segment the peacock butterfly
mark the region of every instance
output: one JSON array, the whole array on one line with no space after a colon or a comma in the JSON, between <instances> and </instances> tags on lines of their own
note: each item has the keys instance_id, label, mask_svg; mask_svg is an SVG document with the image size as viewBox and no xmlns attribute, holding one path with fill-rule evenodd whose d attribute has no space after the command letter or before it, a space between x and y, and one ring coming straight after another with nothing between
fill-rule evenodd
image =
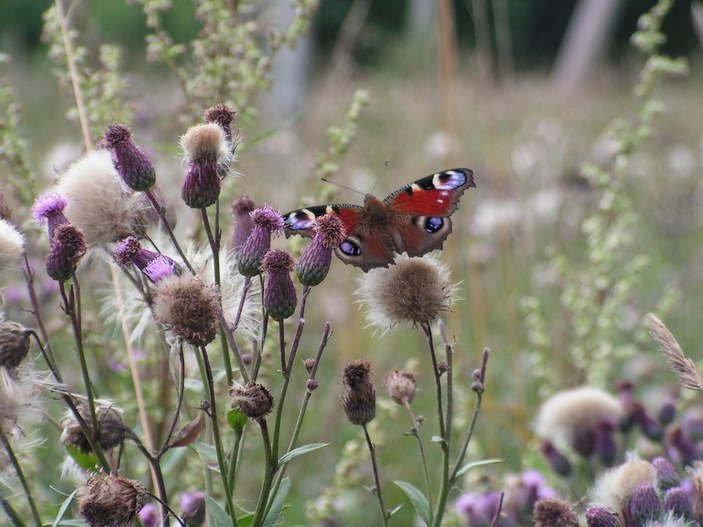
<instances>
[{"instance_id":1,"label":"peacock butterfly","mask_svg":"<svg viewBox=\"0 0 703 527\"><path fill-rule=\"evenodd\" d=\"M313 235L312 228L317 217L327 214L337 215L346 226L347 237L335 250L336 256L345 263L359 267L365 272L376 267L386 267L395 260L395 253L406 253L410 256L421 256L433 250L441 248L444 241L452 231L451 214L457 209L459 200L466 189L475 186L473 171L465 168L456 168L435 173L404 186L391 194L382 201L367 193L363 206L347 204L322 205L295 210L284 215L287 236L298 234L308 237Z\"/></svg>"}]
</instances>

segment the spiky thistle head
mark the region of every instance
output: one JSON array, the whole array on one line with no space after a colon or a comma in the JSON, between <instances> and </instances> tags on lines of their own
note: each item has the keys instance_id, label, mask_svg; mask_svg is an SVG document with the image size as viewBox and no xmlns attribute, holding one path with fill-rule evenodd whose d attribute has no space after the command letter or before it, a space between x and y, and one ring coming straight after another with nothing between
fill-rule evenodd
<instances>
[{"instance_id":1,"label":"spiky thistle head","mask_svg":"<svg viewBox=\"0 0 703 527\"><path fill-rule=\"evenodd\" d=\"M553 498L544 498L536 502L533 512L534 527L578 527L579 523L577 515L569 503L559 498L551 497Z\"/></svg>"},{"instance_id":2,"label":"spiky thistle head","mask_svg":"<svg viewBox=\"0 0 703 527\"><path fill-rule=\"evenodd\" d=\"M122 416L122 411L112 406L101 405L96 408L96 414L98 426L98 430L96 435L98 444L100 448L107 451L119 446L125 440L126 430ZM91 452L91 446L82 429L77 418L72 411L68 411L61 422L62 429L61 440L62 444L73 447L85 453ZM76 407L79 414L89 429L92 430L92 423L89 409L87 405L81 404Z\"/></svg>"},{"instance_id":3,"label":"spiky thistle head","mask_svg":"<svg viewBox=\"0 0 703 527\"><path fill-rule=\"evenodd\" d=\"M0 324L0 367L4 367L9 369L13 369L19 366L29 352L31 331L18 323L10 321L5 321Z\"/></svg>"},{"instance_id":4,"label":"spiky thistle head","mask_svg":"<svg viewBox=\"0 0 703 527\"><path fill-rule=\"evenodd\" d=\"M222 128L228 141L232 141L232 135L231 124L234 122L236 111L232 108L223 103L219 103L205 111L204 116L205 121L209 123L215 123Z\"/></svg>"},{"instance_id":5,"label":"spiky thistle head","mask_svg":"<svg viewBox=\"0 0 703 527\"><path fill-rule=\"evenodd\" d=\"M266 387L261 384L255 383L249 383L245 385L233 385L229 391L229 398L231 407L237 409L249 418L254 420L263 418L271 412L274 401L270 391Z\"/></svg>"},{"instance_id":6,"label":"spiky thistle head","mask_svg":"<svg viewBox=\"0 0 703 527\"><path fill-rule=\"evenodd\" d=\"M141 149L134 142L129 127L119 124L111 124L107 128L103 138L105 147L111 151L114 164L120 176L127 186L136 191L145 191L152 187L156 180L156 172L151 162Z\"/></svg>"},{"instance_id":7,"label":"spiky thistle head","mask_svg":"<svg viewBox=\"0 0 703 527\"><path fill-rule=\"evenodd\" d=\"M40 225L47 225L48 229L48 236L51 241L55 230L59 225L69 222L64 213L65 208L68 204L68 200L63 196L56 193L47 193L38 198L35 202L32 209L32 215L35 221Z\"/></svg>"},{"instance_id":8,"label":"spiky thistle head","mask_svg":"<svg viewBox=\"0 0 703 527\"><path fill-rule=\"evenodd\" d=\"M336 215L323 215L317 219L313 227L315 234L313 241L309 244L303 252L296 268L296 273L301 283L310 287L317 285L323 281L327 275L331 264L332 250L340 245L346 237L346 230L344 224Z\"/></svg>"},{"instance_id":9,"label":"spiky thistle head","mask_svg":"<svg viewBox=\"0 0 703 527\"><path fill-rule=\"evenodd\" d=\"M215 123L193 125L182 137L180 143L189 166L182 187L182 197L187 206L194 208L205 208L216 202L221 190L221 167L228 167L231 159L231 152L223 129Z\"/></svg>"},{"instance_id":10,"label":"spiky thistle head","mask_svg":"<svg viewBox=\"0 0 703 527\"><path fill-rule=\"evenodd\" d=\"M127 479L115 474L98 474L91 477L78 491L76 495L80 514L90 527L129 527L133 524L141 510L147 502L148 496L146 489L137 481Z\"/></svg>"},{"instance_id":11,"label":"spiky thistle head","mask_svg":"<svg viewBox=\"0 0 703 527\"><path fill-rule=\"evenodd\" d=\"M262 261L262 270L268 275L264 292L264 305L269 316L275 320L281 321L292 316L295 311L297 303L297 293L290 274L294 266L294 259L287 251L279 249L268 250Z\"/></svg>"},{"instance_id":12,"label":"spiky thistle head","mask_svg":"<svg viewBox=\"0 0 703 527\"><path fill-rule=\"evenodd\" d=\"M251 277L260 274L262 261L270 247L272 234L284 230L285 223L281 214L273 209L268 205L263 205L250 213L253 225L251 233L239 251L238 260L239 270L242 275Z\"/></svg>"},{"instance_id":13,"label":"spiky thistle head","mask_svg":"<svg viewBox=\"0 0 703 527\"><path fill-rule=\"evenodd\" d=\"M247 196L243 196L233 201L231 208L233 219L232 247L237 253L251 234L254 224L250 213L256 209L256 203Z\"/></svg>"},{"instance_id":14,"label":"spiky thistle head","mask_svg":"<svg viewBox=\"0 0 703 527\"><path fill-rule=\"evenodd\" d=\"M87 250L84 236L81 230L73 224L65 223L57 227L52 238L51 249L46 261L46 272L53 280L62 281L68 280L75 271L79 261L85 254Z\"/></svg>"},{"instance_id":15,"label":"spiky thistle head","mask_svg":"<svg viewBox=\"0 0 703 527\"><path fill-rule=\"evenodd\" d=\"M385 388L391 398L399 405L405 405L410 403L414 398L416 391L416 383L414 375L412 373L393 368L385 374L383 382Z\"/></svg>"},{"instance_id":16,"label":"spiky thistle head","mask_svg":"<svg viewBox=\"0 0 703 527\"><path fill-rule=\"evenodd\" d=\"M350 363L345 366L343 374L343 385L342 402L345 413L348 419L352 424L359 425L365 425L371 421L375 416L376 408L376 401L375 392L371 378L372 373L370 363L365 360L358 360Z\"/></svg>"}]
</instances>

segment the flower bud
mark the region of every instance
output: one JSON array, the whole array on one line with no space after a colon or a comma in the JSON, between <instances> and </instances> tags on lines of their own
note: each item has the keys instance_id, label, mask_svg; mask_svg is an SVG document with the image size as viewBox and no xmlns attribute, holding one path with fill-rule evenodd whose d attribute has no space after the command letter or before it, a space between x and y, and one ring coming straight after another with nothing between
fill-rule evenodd
<instances>
[{"instance_id":1,"label":"flower bud","mask_svg":"<svg viewBox=\"0 0 703 527\"><path fill-rule=\"evenodd\" d=\"M0 366L10 369L16 368L24 359L28 353L30 345L30 334L32 333L19 323L8 321L0 323Z\"/></svg>"},{"instance_id":2,"label":"flower bud","mask_svg":"<svg viewBox=\"0 0 703 527\"><path fill-rule=\"evenodd\" d=\"M271 412L273 405L273 397L268 389L260 384L252 383L243 386L239 385L234 385L229 389L230 403L231 407L239 410L250 419L261 419Z\"/></svg>"},{"instance_id":3,"label":"flower bud","mask_svg":"<svg viewBox=\"0 0 703 527\"><path fill-rule=\"evenodd\" d=\"M545 498L538 501L535 505L533 513L534 527L579 527L578 518L570 504L565 501L558 498Z\"/></svg>"},{"instance_id":4,"label":"flower bud","mask_svg":"<svg viewBox=\"0 0 703 527\"><path fill-rule=\"evenodd\" d=\"M127 527L133 525L139 513L146 503L148 496L146 489L137 481L127 479L117 475L96 474L89 479L85 485L79 488L76 495L80 514L89 527Z\"/></svg>"},{"instance_id":5,"label":"flower bud","mask_svg":"<svg viewBox=\"0 0 703 527\"><path fill-rule=\"evenodd\" d=\"M186 523L187 527L198 527L204 524L206 512L205 494L202 492L198 492L191 494L185 493L181 493L180 497L181 511L182 509L181 517Z\"/></svg>"},{"instance_id":6,"label":"flower bud","mask_svg":"<svg viewBox=\"0 0 703 527\"><path fill-rule=\"evenodd\" d=\"M318 382L314 379L308 379L306 383L306 386L307 390L311 392L317 389L319 386Z\"/></svg>"},{"instance_id":7,"label":"flower bud","mask_svg":"<svg viewBox=\"0 0 703 527\"><path fill-rule=\"evenodd\" d=\"M664 509L665 513L669 513L674 517L689 520L693 519L693 510L691 502L688 496L684 490L678 487L674 487L667 490L664 499Z\"/></svg>"},{"instance_id":8,"label":"flower bud","mask_svg":"<svg viewBox=\"0 0 703 527\"><path fill-rule=\"evenodd\" d=\"M243 196L235 200L232 204L231 209L233 217L233 231L231 243L233 249L238 253L253 230L254 224L250 213L256 209L256 203L247 196Z\"/></svg>"},{"instance_id":9,"label":"flower bud","mask_svg":"<svg viewBox=\"0 0 703 527\"><path fill-rule=\"evenodd\" d=\"M612 466L615 461L617 453L617 446L614 437L615 427L615 423L609 419L605 419L596 425L595 436L595 451L598 456L605 466Z\"/></svg>"},{"instance_id":10,"label":"flower bud","mask_svg":"<svg viewBox=\"0 0 703 527\"><path fill-rule=\"evenodd\" d=\"M449 371L449 366L447 362L445 361L439 361L437 364L437 369L439 373L440 376L444 374Z\"/></svg>"},{"instance_id":11,"label":"flower bud","mask_svg":"<svg viewBox=\"0 0 703 527\"><path fill-rule=\"evenodd\" d=\"M673 422L676 415L676 408L675 403L670 397L662 404L659 410L658 417L658 421L661 426L665 427Z\"/></svg>"},{"instance_id":12,"label":"flower bud","mask_svg":"<svg viewBox=\"0 0 703 527\"><path fill-rule=\"evenodd\" d=\"M695 444L689 439L680 426L673 426L667 433L666 442L669 449L669 456L675 461L685 466L691 464L698 456Z\"/></svg>"},{"instance_id":13,"label":"flower bud","mask_svg":"<svg viewBox=\"0 0 703 527\"><path fill-rule=\"evenodd\" d=\"M367 360L358 360L348 364L344 369L343 376L343 383L344 387L342 397L343 407L348 419L352 424L359 425L365 425L375 417L376 404L375 397L375 392L371 380L371 367Z\"/></svg>"},{"instance_id":14,"label":"flower bud","mask_svg":"<svg viewBox=\"0 0 703 527\"><path fill-rule=\"evenodd\" d=\"M155 169L145 154L133 141L130 129L126 126L118 124L108 125L104 138L104 146L111 151L113 163L118 173L127 186L136 191L144 191L152 187L156 180Z\"/></svg>"},{"instance_id":15,"label":"flower bud","mask_svg":"<svg viewBox=\"0 0 703 527\"><path fill-rule=\"evenodd\" d=\"M315 365L315 361L313 358L309 358L304 360L304 365L306 369L309 374L311 373Z\"/></svg>"},{"instance_id":16,"label":"flower bud","mask_svg":"<svg viewBox=\"0 0 703 527\"><path fill-rule=\"evenodd\" d=\"M159 527L161 520L161 515L160 515L157 507L152 503L147 503L142 509L139 513L139 519L144 527Z\"/></svg>"},{"instance_id":17,"label":"flower bud","mask_svg":"<svg viewBox=\"0 0 703 527\"><path fill-rule=\"evenodd\" d=\"M32 209L32 213L33 217L38 224L42 225L46 224L48 229L48 234L49 240L52 240L56 228L62 224L68 223L68 220L64 214L64 211L68 203L66 198L57 194L46 194L37 199Z\"/></svg>"},{"instance_id":18,"label":"flower bud","mask_svg":"<svg viewBox=\"0 0 703 527\"><path fill-rule=\"evenodd\" d=\"M126 429L120 411L111 406L101 406L95 409L98 425L97 442L101 449L109 450L118 446L124 441ZM65 445L76 448L82 452L87 453L91 452L91 447L80 426L73 412L68 412L61 422L62 427L61 442ZM89 409L84 403L76 408L88 427L92 432L92 423Z\"/></svg>"},{"instance_id":19,"label":"flower bud","mask_svg":"<svg viewBox=\"0 0 703 527\"><path fill-rule=\"evenodd\" d=\"M680 483L680 478L673 465L670 461L662 457L657 457L650 462L655 468L657 476L658 487L662 490L666 490L674 487L678 487Z\"/></svg>"},{"instance_id":20,"label":"flower bud","mask_svg":"<svg viewBox=\"0 0 703 527\"><path fill-rule=\"evenodd\" d=\"M286 250L275 249L267 252L262 261L262 270L268 274L263 299L264 306L269 316L275 320L281 321L293 315L297 305L297 297L296 290L290 275L294 265L294 260Z\"/></svg>"},{"instance_id":21,"label":"flower bud","mask_svg":"<svg viewBox=\"0 0 703 527\"><path fill-rule=\"evenodd\" d=\"M587 527L622 527L618 519L617 515L601 507L590 507L586 512Z\"/></svg>"},{"instance_id":22,"label":"flower bud","mask_svg":"<svg viewBox=\"0 0 703 527\"><path fill-rule=\"evenodd\" d=\"M215 203L219 196L221 188L220 166L228 166L231 157L224 131L217 124L209 123L196 125L190 128L181 139L181 144L188 162L188 169L182 187L182 197L187 206L193 208L205 208Z\"/></svg>"},{"instance_id":23,"label":"flower bud","mask_svg":"<svg viewBox=\"0 0 703 527\"><path fill-rule=\"evenodd\" d=\"M327 275L331 264L332 250L340 245L346 237L346 230L343 222L339 217L331 215L323 215L317 219L313 227L315 234L313 241L308 245L301 256L296 268L296 273L301 283L310 287L317 285L322 282Z\"/></svg>"},{"instance_id":24,"label":"flower bud","mask_svg":"<svg viewBox=\"0 0 703 527\"><path fill-rule=\"evenodd\" d=\"M416 384L415 379L412 373L403 371L396 369L392 369L385 374L383 383L386 390L391 398L399 405L405 405L411 403L416 393Z\"/></svg>"},{"instance_id":25,"label":"flower bud","mask_svg":"<svg viewBox=\"0 0 703 527\"><path fill-rule=\"evenodd\" d=\"M46 270L48 275L53 279L59 281L64 281L69 279L75 271L79 260L84 256L87 250L83 233L74 225L69 223L65 223L58 226L54 233L51 244L51 249L46 261Z\"/></svg>"},{"instance_id":26,"label":"flower bud","mask_svg":"<svg viewBox=\"0 0 703 527\"><path fill-rule=\"evenodd\" d=\"M157 252L143 248L137 238L133 236L130 236L117 243L113 254L118 265L124 267L133 264L147 276L153 284L164 278L176 274L180 274L181 270L179 266L170 258Z\"/></svg>"},{"instance_id":27,"label":"flower bud","mask_svg":"<svg viewBox=\"0 0 703 527\"><path fill-rule=\"evenodd\" d=\"M552 443L548 441L544 441L540 449L552 468L556 473L562 476L568 476L571 474L572 468L570 463L567 458L562 455Z\"/></svg>"},{"instance_id":28,"label":"flower bud","mask_svg":"<svg viewBox=\"0 0 703 527\"><path fill-rule=\"evenodd\" d=\"M270 246L272 233L280 231L284 229L285 223L279 212L275 211L268 205L264 205L250 213L251 218L254 226L249 236L242 246L239 252L238 265L239 271L242 275L251 277L260 274L262 261Z\"/></svg>"},{"instance_id":29,"label":"flower bud","mask_svg":"<svg viewBox=\"0 0 703 527\"><path fill-rule=\"evenodd\" d=\"M225 134L227 141L232 141L232 134L231 125L235 118L236 111L223 103L218 103L218 104L206 110L204 116L205 121L209 123L215 123L221 127Z\"/></svg>"},{"instance_id":30,"label":"flower bud","mask_svg":"<svg viewBox=\"0 0 703 527\"><path fill-rule=\"evenodd\" d=\"M661 511L661 505L656 491L651 483L641 483L636 488L629 500L628 507L631 516L638 525L645 525L659 518Z\"/></svg>"}]
</instances>

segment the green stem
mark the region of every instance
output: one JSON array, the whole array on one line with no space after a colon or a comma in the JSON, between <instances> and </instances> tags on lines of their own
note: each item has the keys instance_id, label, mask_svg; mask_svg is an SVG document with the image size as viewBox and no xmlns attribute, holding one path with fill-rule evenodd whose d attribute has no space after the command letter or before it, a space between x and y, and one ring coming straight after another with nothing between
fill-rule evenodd
<instances>
[{"instance_id":1,"label":"green stem","mask_svg":"<svg viewBox=\"0 0 703 527\"><path fill-rule=\"evenodd\" d=\"M368 432L366 425L362 425L367 444L370 454L375 485L375 492L382 517L384 527L388 527L389 523L389 516L384 505L381 488L375 452L375 448Z\"/></svg>"},{"instance_id":2,"label":"green stem","mask_svg":"<svg viewBox=\"0 0 703 527\"><path fill-rule=\"evenodd\" d=\"M33 517L37 527L41 527L42 523L30 488L10 443L3 431L0 431L0 439L4 446L8 456L16 472L24 491L26 497Z\"/></svg>"},{"instance_id":3,"label":"green stem","mask_svg":"<svg viewBox=\"0 0 703 527\"><path fill-rule=\"evenodd\" d=\"M0 505L6 514L11 523L15 527L26 527L26 525L21 519L18 514L4 496L0 492Z\"/></svg>"},{"instance_id":4,"label":"green stem","mask_svg":"<svg viewBox=\"0 0 703 527\"><path fill-rule=\"evenodd\" d=\"M166 217L164 208L159 203L151 188L145 191L147 198L157 213L172 243L176 249L185 265L194 276L196 274L192 266L188 260L177 239Z\"/></svg>"},{"instance_id":5,"label":"green stem","mask_svg":"<svg viewBox=\"0 0 703 527\"><path fill-rule=\"evenodd\" d=\"M260 493L255 514L252 523L252 527L260 527L265 519L265 510L268 497L270 493L273 476L276 470L276 460L272 454L271 443L267 425L265 418L257 419L261 429L264 446L266 467L264 481Z\"/></svg>"},{"instance_id":6,"label":"green stem","mask_svg":"<svg viewBox=\"0 0 703 527\"><path fill-rule=\"evenodd\" d=\"M428 502L431 503L434 501L431 482L423 443L419 433L418 425L418 421L413 412L409 402L405 401L404 405L410 416L413 424L410 434L416 438L418 445L426 490L427 494ZM434 512L430 506L430 525L432 525L434 521Z\"/></svg>"},{"instance_id":7,"label":"green stem","mask_svg":"<svg viewBox=\"0 0 703 527\"><path fill-rule=\"evenodd\" d=\"M236 515L228 483L227 470L220 432L218 419L216 398L213 374L207 352L205 346L200 346L200 350L205 368L205 372L210 394L210 405L212 426L216 450L221 477L224 489L227 507L235 527L238 525Z\"/></svg>"},{"instance_id":8,"label":"green stem","mask_svg":"<svg viewBox=\"0 0 703 527\"><path fill-rule=\"evenodd\" d=\"M230 458L228 470L228 483L230 492L234 493L235 477L237 471L239 450L242 439L243 430L240 432L237 430L234 431L235 436L230 455Z\"/></svg>"}]
</instances>

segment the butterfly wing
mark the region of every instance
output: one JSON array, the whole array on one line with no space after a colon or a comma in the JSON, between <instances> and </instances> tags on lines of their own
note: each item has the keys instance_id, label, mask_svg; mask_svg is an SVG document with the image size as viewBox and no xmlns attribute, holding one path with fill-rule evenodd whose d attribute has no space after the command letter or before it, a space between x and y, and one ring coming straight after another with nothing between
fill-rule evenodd
<instances>
[{"instance_id":1,"label":"butterfly wing","mask_svg":"<svg viewBox=\"0 0 703 527\"><path fill-rule=\"evenodd\" d=\"M285 231L286 237L295 234L301 235L307 237L313 237L314 235L312 228L317 218L326 214L336 215L344 223L346 232L350 233L356 229L360 221L363 207L357 205L345 204L336 204L332 205L324 205L316 206L300 209L287 213L283 216L285 221Z\"/></svg>"},{"instance_id":2,"label":"butterfly wing","mask_svg":"<svg viewBox=\"0 0 703 527\"><path fill-rule=\"evenodd\" d=\"M464 168L455 168L430 175L403 187L386 198L384 202L389 211L392 225L395 231L396 251L407 252L409 256L421 256L434 250L442 248L443 243L452 231L452 223L449 216L457 209L459 201L465 190L476 186L472 170Z\"/></svg>"}]
</instances>

